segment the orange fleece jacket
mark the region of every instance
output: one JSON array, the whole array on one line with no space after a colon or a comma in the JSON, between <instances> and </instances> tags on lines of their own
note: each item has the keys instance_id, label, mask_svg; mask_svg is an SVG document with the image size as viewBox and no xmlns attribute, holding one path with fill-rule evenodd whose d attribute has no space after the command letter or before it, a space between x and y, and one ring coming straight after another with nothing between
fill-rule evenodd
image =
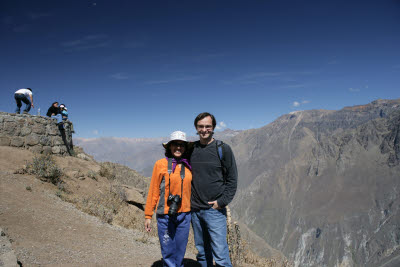
<instances>
[{"instance_id":1,"label":"orange fleece jacket","mask_svg":"<svg viewBox=\"0 0 400 267\"><path fill-rule=\"evenodd\" d=\"M181 203L177 212L190 212L191 183L192 179L192 172L182 164L178 164L174 172L170 174L170 179L168 172L168 162L166 158L164 158L157 161L154 166L149 190L145 208L145 218L151 219L155 208L157 208L156 214L168 214L169 206L167 202L169 191L169 187L171 195L178 195L182 197ZM181 168L185 168L185 177L183 181L183 190L182 192L183 196L181 196L181 186L182 180L180 174ZM169 186L169 180L171 183L171 189Z\"/></svg>"}]
</instances>

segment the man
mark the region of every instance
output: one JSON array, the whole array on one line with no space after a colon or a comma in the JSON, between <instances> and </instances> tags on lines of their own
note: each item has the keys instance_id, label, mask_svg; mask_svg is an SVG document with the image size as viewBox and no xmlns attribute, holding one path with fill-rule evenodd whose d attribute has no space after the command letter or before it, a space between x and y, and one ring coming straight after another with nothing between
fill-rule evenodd
<instances>
[{"instance_id":1,"label":"man","mask_svg":"<svg viewBox=\"0 0 400 267\"><path fill-rule=\"evenodd\" d=\"M20 114L20 110L22 106L22 103L23 101L26 105L25 110L24 108L23 114L28 114L32 106L32 108L34 108L32 92L32 89L30 88L22 88L24 89L20 89L15 92L14 96L17 106L16 110L15 111L16 114Z\"/></svg>"},{"instance_id":2,"label":"man","mask_svg":"<svg viewBox=\"0 0 400 267\"><path fill-rule=\"evenodd\" d=\"M213 257L217 266L232 266L229 256L229 250L226 238L227 231L226 216L226 207L231 201L235 194L237 186L237 171L235 159L231 149L227 144L222 144L222 159L220 159L217 142L213 137L214 130L216 126L216 122L215 117L211 114L206 112L200 114L195 118L194 125L199 136L200 140L194 143L193 150L191 155L192 173L193 177L192 182L191 207L192 215L192 223L194 234L195 244L198 251L197 260L203 267L209 267L213 266Z\"/></svg>"},{"instance_id":3,"label":"man","mask_svg":"<svg viewBox=\"0 0 400 267\"><path fill-rule=\"evenodd\" d=\"M51 106L49 108L46 114L49 117L56 116L57 114L61 114L61 110L59 106L58 108L59 103L57 102L53 102Z\"/></svg>"}]
</instances>

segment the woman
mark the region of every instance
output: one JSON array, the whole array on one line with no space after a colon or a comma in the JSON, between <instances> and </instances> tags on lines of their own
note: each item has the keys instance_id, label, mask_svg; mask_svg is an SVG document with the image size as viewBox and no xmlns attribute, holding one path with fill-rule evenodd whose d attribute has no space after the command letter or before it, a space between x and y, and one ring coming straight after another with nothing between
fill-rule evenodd
<instances>
[{"instance_id":1,"label":"woman","mask_svg":"<svg viewBox=\"0 0 400 267\"><path fill-rule=\"evenodd\" d=\"M151 232L151 218L156 207L156 213L158 232L163 260L163 265L171 267L182 266L188 240L191 217L190 210L191 182L192 178L191 167L187 159L188 144L185 133L180 131L176 131L171 134L169 142L163 145L165 149L165 157L156 162L153 171L149 191L145 208L145 230Z\"/></svg>"}]
</instances>

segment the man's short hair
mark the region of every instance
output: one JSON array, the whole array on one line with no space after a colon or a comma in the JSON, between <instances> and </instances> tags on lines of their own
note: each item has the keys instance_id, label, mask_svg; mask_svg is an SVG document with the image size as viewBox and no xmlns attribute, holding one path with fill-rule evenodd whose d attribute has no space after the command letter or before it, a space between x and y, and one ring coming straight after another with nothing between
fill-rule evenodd
<instances>
[{"instance_id":1,"label":"man's short hair","mask_svg":"<svg viewBox=\"0 0 400 267\"><path fill-rule=\"evenodd\" d=\"M204 113L201 113L195 118L194 123L195 128L197 128L197 125L198 121L203 119L209 116L211 117L212 121L213 129L215 129L216 125L216 120L214 116L215 115L211 115L213 114L206 112L202 112Z\"/></svg>"},{"instance_id":2,"label":"man's short hair","mask_svg":"<svg viewBox=\"0 0 400 267\"><path fill-rule=\"evenodd\" d=\"M32 89L30 88L26 88L26 89L31 91L32 93Z\"/></svg>"}]
</instances>

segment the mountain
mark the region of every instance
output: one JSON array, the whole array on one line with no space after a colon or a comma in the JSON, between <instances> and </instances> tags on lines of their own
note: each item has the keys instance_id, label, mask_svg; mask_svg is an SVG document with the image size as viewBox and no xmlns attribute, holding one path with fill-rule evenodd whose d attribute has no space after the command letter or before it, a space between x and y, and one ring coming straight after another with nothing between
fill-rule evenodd
<instances>
[{"instance_id":1,"label":"mountain","mask_svg":"<svg viewBox=\"0 0 400 267\"><path fill-rule=\"evenodd\" d=\"M337 111L319 110L299 111L284 115L264 127L241 132L229 141L235 154L239 172L239 190L231 206L234 216L274 248L280 251L298 266L399 266L400 258L400 99L395 100L378 100L366 105L347 107Z\"/></svg>"},{"instance_id":2,"label":"mountain","mask_svg":"<svg viewBox=\"0 0 400 267\"><path fill-rule=\"evenodd\" d=\"M88 139L82 138L74 138L74 144L83 148L86 152L94 157L98 161L108 161L125 165L140 172L142 174L146 176L151 176L154 164L157 160L163 157L164 153L164 149L161 144L169 139L168 137L152 138L127 138L105 137L100 138L92 138ZM215 133L216 137L222 140L228 140L242 131L226 129L223 131L219 131ZM199 138L195 136L191 136L187 139L193 141Z\"/></svg>"}]
</instances>

